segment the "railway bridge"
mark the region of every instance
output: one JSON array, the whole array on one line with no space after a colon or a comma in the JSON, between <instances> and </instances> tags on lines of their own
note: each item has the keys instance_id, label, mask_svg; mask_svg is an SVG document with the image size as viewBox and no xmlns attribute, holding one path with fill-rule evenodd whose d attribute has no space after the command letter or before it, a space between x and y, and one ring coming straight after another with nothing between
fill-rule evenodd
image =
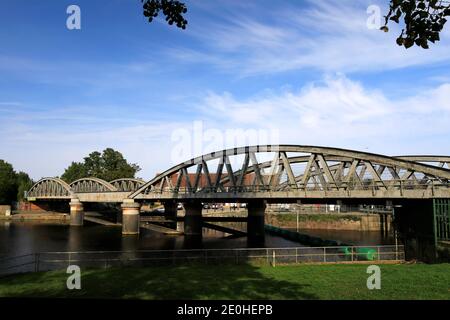
<instances>
[{"instance_id":1,"label":"railway bridge","mask_svg":"<svg viewBox=\"0 0 450 320\"><path fill-rule=\"evenodd\" d=\"M167 216L176 215L176 203L183 203L185 210L185 234L201 234L202 202L248 203L248 236L260 237L264 230L264 214L267 203L332 203L389 204L408 212L423 210L433 210L435 203L445 204L445 208L440 211L438 229L444 238L449 236L450 205L450 156L419 155L399 156L389 156L359 151L327 147L295 145L259 145L230 149L209 153L178 164L159 174L147 182L137 179L120 179L109 182L97 178L87 177L68 184L57 178L42 178L27 193L28 201L70 201L71 225L83 225L83 203L98 202L121 203L123 217L122 234L137 234L139 230L139 215L141 204L147 202L163 202Z\"/></svg>"}]
</instances>

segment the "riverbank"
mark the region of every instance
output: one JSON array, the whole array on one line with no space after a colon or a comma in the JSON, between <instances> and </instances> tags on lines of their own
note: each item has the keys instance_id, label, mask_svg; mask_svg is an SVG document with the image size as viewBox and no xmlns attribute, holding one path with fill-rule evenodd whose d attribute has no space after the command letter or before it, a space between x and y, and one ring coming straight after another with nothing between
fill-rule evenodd
<instances>
[{"instance_id":1,"label":"riverbank","mask_svg":"<svg viewBox=\"0 0 450 320\"><path fill-rule=\"evenodd\" d=\"M68 222L70 219L70 215L66 213L52 212L44 212L46 211L38 212L16 211L11 215L7 216L3 215L0 215L0 220L13 221L63 221Z\"/></svg>"},{"instance_id":2,"label":"riverbank","mask_svg":"<svg viewBox=\"0 0 450 320\"><path fill-rule=\"evenodd\" d=\"M265 220L267 224L282 228L291 229L295 228L304 229L327 230L365 231L377 231L384 230L388 233L392 227L392 221L391 216L374 214L356 213L302 213L298 214L289 212L287 213L267 213Z\"/></svg>"},{"instance_id":3,"label":"riverbank","mask_svg":"<svg viewBox=\"0 0 450 320\"><path fill-rule=\"evenodd\" d=\"M384 230L388 233L391 229L392 225L391 217L376 214L354 213L343 213L339 214L333 213L304 213L298 214L289 212L283 213L276 213L268 211L265 217L265 223L271 225L282 228L291 229L297 228L300 229L326 230L363 231L377 231ZM0 215L0 220L18 220L22 221L31 220L49 220L68 221L70 216L68 213L64 213L48 211L38 211L16 210L10 215ZM205 209L203 213L203 217L247 217L247 211L242 209L238 210L217 210ZM184 217L184 209L178 212L179 217Z\"/></svg>"},{"instance_id":4,"label":"riverbank","mask_svg":"<svg viewBox=\"0 0 450 320\"><path fill-rule=\"evenodd\" d=\"M450 299L450 264L427 265L423 264L391 264L379 265L381 269L381 290L371 290L367 289L367 265L338 265L299 265L272 267L268 266L238 265L193 265L135 268L90 269L82 271L81 290L67 290L66 285L67 275L65 270L16 275L0 279L0 297L42 297L91 298L145 299L333 299Z\"/></svg>"}]
</instances>

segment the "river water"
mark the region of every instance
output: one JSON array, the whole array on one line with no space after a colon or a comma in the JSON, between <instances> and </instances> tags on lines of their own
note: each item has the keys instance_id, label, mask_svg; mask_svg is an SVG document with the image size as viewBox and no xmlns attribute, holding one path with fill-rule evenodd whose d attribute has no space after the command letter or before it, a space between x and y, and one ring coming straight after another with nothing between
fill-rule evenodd
<instances>
[{"instance_id":1,"label":"river water","mask_svg":"<svg viewBox=\"0 0 450 320\"><path fill-rule=\"evenodd\" d=\"M224 233L204 228L203 237L200 243L183 236L168 236L149 230L141 228L140 236L122 236L121 227L96 225L88 222L82 227L72 227L66 224L57 222L20 222L0 221L0 256L15 256L29 253L55 251L119 251L152 250L188 249L197 248L244 248L248 246L246 237L227 237ZM391 244L395 241L390 237L384 237L378 232L365 233L356 231L299 230L303 233L328 239L345 241L358 245ZM264 246L268 248L295 247L301 247L301 244L276 236L266 234Z\"/></svg>"},{"instance_id":2,"label":"river water","mask_svg":"<svg viewBox=\"0 0 450 320\"><path fill-rule=\"evenodd\" d=\"M141 229L140 236L122 236L120 227L95 225L88 222L82 227L72 227L64 223L21 222L8 222L2 221L0 225L0 256L14 256L31 253L50 251L118 251L186 249L201 248L247 248L247 237L228 237L222 232L203 228L203 236L201 242L182 236L165 235L146 229ZM266 235L265 247L289 247L302 246L298 243L290 241L277 236Z\"/></svg>"},{"instance_id":3,"label":"river water","mask_svg":"<svg viewBox=\"0 0 450 320\"><path fill-rule=\"evenodd\" d=\"M322 239L335 240L345 243L361 246L387 245L391 245L395 244L395 239L394 234L390 233L388 234L384 234L380 231L366 231L344 230L335 230L313 229L299 229L298 232L304 234L311 236L322 238ZM295 227L294 229L289 230L296 231Z\"/></svg>"}]
</instances>

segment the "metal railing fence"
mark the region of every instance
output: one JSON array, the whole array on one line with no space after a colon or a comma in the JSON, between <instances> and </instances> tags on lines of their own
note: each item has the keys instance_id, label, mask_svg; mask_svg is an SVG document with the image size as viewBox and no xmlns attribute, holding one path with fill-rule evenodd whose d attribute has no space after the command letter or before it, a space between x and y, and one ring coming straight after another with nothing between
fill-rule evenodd
<instances>
[{"instance_id":1,"label":"metal railing fence","mask_svg":"<svg viewBox=\"0 0 450 320\"><path fill-rule=\"evenodd\" d=\"M355 246L315 247L269 248L210 249L173 250L123 251L96 251L74 252L41 252L12 257L0 258L0 275L7 275L16 273L46 271L66 268L70 265L77 265L81 267L100 268L132 266L137 267L196 263L209 264L233 264L250 263L272 265L302 263L341 263L363 261L401 261L405 258L403 245L384 245L382 246Z\"/></svg>"},{"instance_id":2,"label":"metal railing fence","mask_svg":"<svg viewBox=\"0 0 450 320\"><path fill-rule=\"evenodd\" d=\"M162 193L167 192L190 193L197 192L216 193L225 192L225 193L248 192L270 192L296 190L307 191L322 191L345 190L351 191L364 190L422 190L440 188L450 188L450 182L434 179L427 178L422 180L413 180L391 179L383 181L368 180L360 182L325 182L325 185L311 182L292 184L287 183L282 185L249 185L235 186L223 185L207 187L209 186L203 186L195 188L191 187L177 187L169 186L161 188L158 185L151 189L151 193Z\"/></svg>"}]
</instances>

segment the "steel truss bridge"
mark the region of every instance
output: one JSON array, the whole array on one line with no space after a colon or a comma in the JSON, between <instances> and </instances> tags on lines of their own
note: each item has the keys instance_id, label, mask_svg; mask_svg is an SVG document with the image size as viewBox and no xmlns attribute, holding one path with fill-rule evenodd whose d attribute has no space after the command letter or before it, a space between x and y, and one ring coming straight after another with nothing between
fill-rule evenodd
<instances>
[{"instance_id":1,"label":"steel truss bridge","mask_svg":"<svg viewBox=\"0 0 450 320\"><path fill-rule=\"evenodd\" d=\"M277 202L349 200L377 199L381 200L450 198L450 156L388 156L358 151L327 147L292 145L262 145L230 149L209 153L174 166L147 182L137 179L120 179L109 182L96 178L87 177L68 184L58 178L44 178L34 184L27 194L29 201L52 200L69 200L75 198L82 202L169 201L187 202L193 200L208 202L244 202L256 199Z\"/></svg>"}]
</instances>

